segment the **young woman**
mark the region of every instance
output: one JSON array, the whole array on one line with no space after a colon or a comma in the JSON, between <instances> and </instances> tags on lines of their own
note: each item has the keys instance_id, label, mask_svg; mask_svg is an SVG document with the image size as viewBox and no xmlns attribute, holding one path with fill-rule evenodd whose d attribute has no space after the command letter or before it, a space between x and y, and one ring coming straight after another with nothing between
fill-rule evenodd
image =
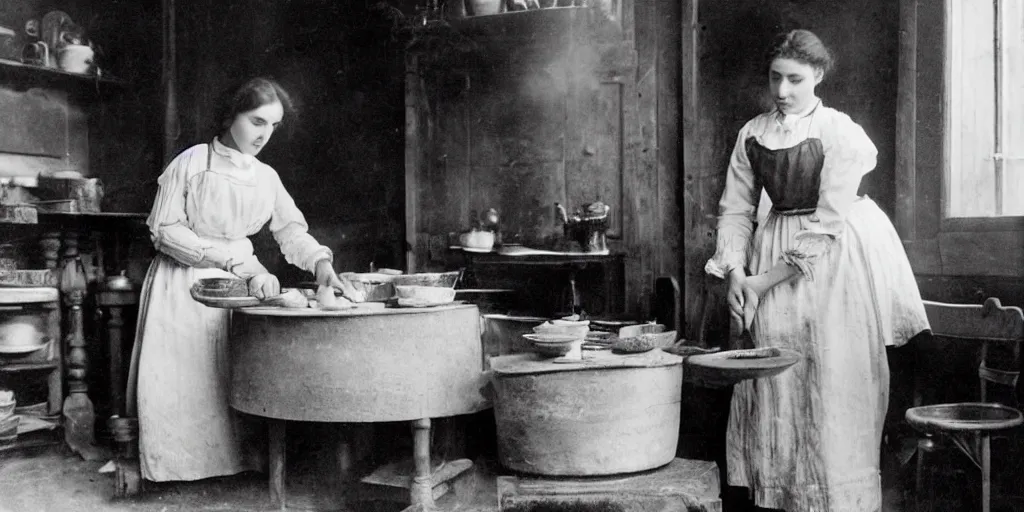
<instances>
[{"instance_id":1,"label":"young woman","mask_svg":"<svg viewBox=\"0 0 1024 512\"><path fill-rule=\"evenodd\" d=\"M708 273L728 280L728 301L733 320L748 327L756 347L782 347L796 350L805 356L799 364L775 378L747 381L735 386L727 434L728 484L748 488L756 506L795 512L868 512L881 510L879 460L882 429L888 403L889 377L885 346L903 344L929 326L911 266L890 220L870 198L857 196L860 179L876 166L876 149L862 128L848 116L824 105L814 92L831 68L833 58L817 36L804 29L780 35L767 56L768 77L775 108L752 119L739 131L720 204L716 255L705 265ZM754 219L763 187L773 204L770 212L753 232Z\"/></svg>"},{"instance_id":2,"label":"young woman","mask_svg":"<svg viewBox=\"0 0 1024 512\"><path fill-rule=\"evenodd\" d=\"M314 274L318 284L341 289L351 297L352 286L340 280L332 265L333 253L308 234L308 225L274 169L255 158L269 141L291 107L289 96L274 80L256 77L232 91L224 100L217 115L220 131L211 142L190 147L172 160L158 180L159 190L147 223L158 255L153 261L144 282L128 391L129 416L137 405L142 478L153 481L193 480L261 469L261 443L245 443L252 429L228 407L227 340L230 314L228 310L211 308L192 300L189 289L197 279L212 277L239 277L247 279L250 295L262 298L280 293L280 283L258 262L249 238L267 224L287 261Z\"/></svg>"}]
</instances>

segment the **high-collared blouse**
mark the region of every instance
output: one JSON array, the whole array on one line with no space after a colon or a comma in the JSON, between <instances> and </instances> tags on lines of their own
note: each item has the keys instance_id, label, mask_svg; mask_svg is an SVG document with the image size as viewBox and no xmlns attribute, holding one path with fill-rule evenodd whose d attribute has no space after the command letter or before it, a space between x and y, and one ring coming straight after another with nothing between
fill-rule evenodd
<instances>
[{"instance_id":1,"label":"high-collared blouse","mask_svg":"<svg viewBox=\"0 0 1024 512\"><path fill-rule=\"evenodd\" d=\"M184 151L172 160L158 180L159 191L147 223L157 249L186 265L195 266L204 259L206 250L212 247L225 248L240 259L251 256L252 246L247 237L256 233L269 221L269 228L288 262L310 272L314 272L316 262L322 259L334 259L331 250L319 244L308 232L308 224L292 198L285 189L276 171L254 157L228 147L215 138L212 143L196 145Z\"/></svg>"},{"instance_id":2,"label":"high-collared blouse","mask_svg":"<svg viewBox=\"0 0 1024 512\"><path fill-rule=\"evenodd\" d=\"M842 235L846 215L856 199L861 179L876 166L877 149L863 129L846 114L825 106L819 102L805 113L788 116L775 109L749 120L739 132L727 171L726 184L719 206L716 253L706 266L707 273L722 277L734 268L743 268L748 260L753 227L762 188L762 183L752 166L748 151L751 138L769 151L795 147L808 139L820 139L824 157L819 176L816 203L814 209L801 217L802 228L787 245L792 248L786 259L798 259L802 268L827 251L833 240ZM772 198L773 202L781 202L786 198Z\"/></svg>"}]
</instances>

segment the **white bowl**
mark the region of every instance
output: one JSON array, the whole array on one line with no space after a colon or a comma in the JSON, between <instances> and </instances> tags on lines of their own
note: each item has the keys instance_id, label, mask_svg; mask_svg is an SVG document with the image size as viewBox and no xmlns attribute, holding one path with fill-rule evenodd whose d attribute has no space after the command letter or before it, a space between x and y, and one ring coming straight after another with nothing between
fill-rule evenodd
<instances>
[{"instance_id":1,"label":"white bowl","mask_svg":"<svg viewBox=\"0 0 1024 512\"><path fill-rule=\"evenodd\" d=\"M547 322L533 328L533 331L538 334L567 335L581 339L585 338L589 331L589 325L561 325Z\"/></svg>"},{"instance_id":2,"label":"white bowl","mask_svg":"<svg viewBox=\"0 0 1024 512\"><path fill-rule=\"evenodd\" d=\"M18 315L11 317L6 321L0 325L0 345L15 347L33 346L41 344L43 335L38 331L36 318L30 315Z\"/></svg>"}]
</instances>

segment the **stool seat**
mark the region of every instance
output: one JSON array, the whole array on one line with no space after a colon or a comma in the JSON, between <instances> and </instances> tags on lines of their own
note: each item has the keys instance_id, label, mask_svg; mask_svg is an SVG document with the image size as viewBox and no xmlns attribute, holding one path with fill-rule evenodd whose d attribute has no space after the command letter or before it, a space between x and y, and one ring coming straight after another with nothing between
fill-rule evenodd
<instances>
[{"instance_id":1,"label":"stool seat","mask_svg":"<svg viewBox=\"0 0 1024 512\"><path fill-rule=\"evenodd\" d=\"M1024 414L1014 408L995 403L969 403L950 403L915 407L907 410L905 415L907 420L914 428L927 433L952 432L975 432L1003 430L1024 424Z\"/></svg>"}]
</instances>

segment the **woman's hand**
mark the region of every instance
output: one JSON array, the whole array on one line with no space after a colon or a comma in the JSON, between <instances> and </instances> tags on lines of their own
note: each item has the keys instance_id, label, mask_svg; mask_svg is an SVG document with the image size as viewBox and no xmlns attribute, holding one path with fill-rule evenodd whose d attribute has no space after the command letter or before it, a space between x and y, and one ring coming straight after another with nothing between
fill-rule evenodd
<instances>
[{"instance_id":1,"label":"woman's hand","mask_svg":"<svg viewBox=\"0 0 1024 512\"><path fill-rule=\"evenodd\" d=\"M334 271L331 260L323 259L317 262L315 269L315 278L318 285L332 288L341 291L344 297L354 302L364 302L366 297L365 291L360 292L352 282Z\"/></svg>"},{"instance_id":2,"label":"woman's hand","mask_svg":"<svg viewBox=\"0 0 1024 512\"><path fill-rule=\"evenodd\" d=\"M278 278L272 274L268 273L263 273L252 276L248 281L248 289L249 295L257 298L261 300L279 295L280 293L280 284Z\"/></svg>"},{"instance_id":3,"label":"woman's hand","mask_svg":"<svg viewBox=\"0 0 1024 512\"><path fill-rule=\"evenodd\" d=\"M733 325L743 325L745 297L744 292L744 288L747 278L743 270L738 268L732 270L728 275L728 283L727 300Z\"/></svg>"}]
</instances>

